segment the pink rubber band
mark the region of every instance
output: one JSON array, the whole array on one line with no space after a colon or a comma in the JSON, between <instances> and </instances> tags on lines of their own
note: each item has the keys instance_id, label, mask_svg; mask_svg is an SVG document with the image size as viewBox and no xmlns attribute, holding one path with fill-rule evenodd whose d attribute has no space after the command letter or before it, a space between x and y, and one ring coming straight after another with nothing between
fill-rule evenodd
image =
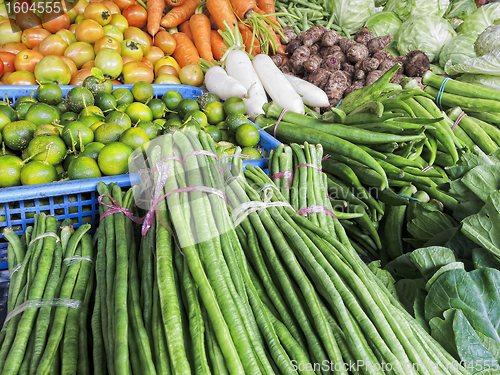
<instances>
[{"instance_id":1,"label":"pink rubber band","mask_svg":"<svg viewBox=\"0 0 500 375\"><path fill-rule=\"evenodd\" d=\"M271 178L272 180L284 178L282 179L293 179L294 173L293 175L293 171L281 171L283 172L279 172L271 176Z\"/></svg>"},{"instance_id":2,"label":"pink rubber band","mask_svg":"<svg viewBox=\"0 0 500 375\"><path fill-rule=\"evenodd\" d=\"M131 211L127 209L122 207L109 195L103 194L98 197L98 202L104 206L105 206L111 209L105 211L100 217L101 222L106 216L113 214L121 212L131 220L136 223L140 224L143 222L143 218L139 218L135 217ZM101 201L104 197L109 198L112 202L113 204Z\"/></svg>"},{"instance_id":3,"label":"pink rubber band","mask_svg":"<svg viewBox=\"0 0 500 375\"><path fill-rule=\"evenodd\" d=\"M331 157L331 155L330 154L327 154L322 158L322 162L323 161Z\"/></svg>"},{"instance_id":4,"label":"pink rubber band","mask_svg":"<svg viewBox=\"0 0 500 375\"><path fill-rule=\"evenodd\" d=\"M288 109L284 108L281 113L275 125L274 130L274 138L277 138L276 132L277 132L278 125L279 125L283 117L287 111L287 110Z\"/></svg>"},{"instance_id":5,"label":"pink rubber band","mask_svg":"<svg viewBox=\"0 0 500 375\"><path fill-rule=\"evenodd\" d=\"M466 116L468 115L463 111L462 111L459 116L458 116L451 129L453 132L455 129L459 124L462 119Z\"/></svg>"},{"instance_id":6,"label":"pink rubber band","mask_svg":"<svg viewBox=\"0 0 500 375\"><path fill-rule=\"evenodd\" d=\"M219 160L219 158L217 154L211 151L205 150L195 150L197 151L193 151L186 154L183 159L182 162L184 164L187 158L188 157L194 155L203 155L211 157L214 157L218 162Z\"/></svg>"},{"instance_id":7,"label":"pink rubber band","mask_svg":"<svg viewBox=\"0 0 500 375\"><path fill-rule=\"evenodd\" d=\"M314 205L316 206L312 206L298 210L296 213L300 215L304 214L319 213L325 213L334 218L337 218L335 214L324 206Z\"/></svg>"},{"instance_id":8,"label":"pink rubber band","mask_svg":"<svg viewBox=\"0 0 500 375\"><path fill-rule=\"evenodd\" d=\"M295 167L295 169L299 168L300 167L309 167L314 168L320 171L321 173L322 171L323 170L319 167L313 164L305 163L304 164L300 164Z\"/></svg>"},{"instance_id":9,"label":"pink rubber band","mask_svg":"<svg viewBox=\"0 0 500 375\"><path fill-rule=\"evenodd\" d=\"M430 165L428 166L423 169L422 168L422 172L426 172L434 168L434 167Z\"/></svg>"}]
</instances>

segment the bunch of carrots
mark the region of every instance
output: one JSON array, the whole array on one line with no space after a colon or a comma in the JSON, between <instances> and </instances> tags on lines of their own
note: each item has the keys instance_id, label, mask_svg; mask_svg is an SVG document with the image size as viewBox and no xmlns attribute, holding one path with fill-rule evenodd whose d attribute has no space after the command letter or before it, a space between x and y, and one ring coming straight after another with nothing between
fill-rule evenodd
<instances>
[{"instance_id":1,"label":"bunch of carrots","mask_svg":"<svg viewBox=\"0 0 500 375\"><path fill-rule=\"evenodd\" d=\"M255 56L260 53L268 53L270 47L276 53L285 53L285 47L280 43L281 28L276 18L274 0L147 0L148 19L147 24L147 30L154 37L159 30L166 30L171 32L176 41L177 46L173 56L180 65L196 64L201 58L209 62L213 60L220 60L228 48L218 30L225 31L225 21L234 32L235 21L243 38L247 52Z\"/></svg>"}]
</instances>

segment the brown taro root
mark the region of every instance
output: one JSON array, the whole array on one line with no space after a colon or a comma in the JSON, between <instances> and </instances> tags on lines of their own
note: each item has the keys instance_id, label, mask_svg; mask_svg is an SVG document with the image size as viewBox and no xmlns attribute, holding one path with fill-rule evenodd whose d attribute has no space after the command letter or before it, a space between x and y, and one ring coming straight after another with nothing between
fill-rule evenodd
<instances>
[{"instance_id":1,"label":"brown taro root","mask_svg":"<svg viewBox=\"0 0 500 375\"><path fill-rule=\"evenodd\" d=\"M271 55L271 60L273 61L275 65L279 67L283 64L285 57L284 55L280 54L276 54L272 56Z\"/></svg>"},{"instance_id":2,"label":"brown taro root","mask_svg":"<svg viewBox=\"0 0 500 375\"><path fill-rule=\"evenodd\" d=\"M321 40L322 36L326 32L326 28L324 26L318 25L319 26L314 26L308 29L305 34L303 40L303 44L308 47L312 46L312 45Z\"/></svg>"},{"instance_id":3,"label":"brown taro root","mask_svg":"<svg viewBox=\"0 0 500 375\"><path fill-rule=\"evenodd\" d=\"M329 55L329 56L324 57L321 64L321 67L331 72L336 71L340 69L341 62L333 55Z\"/></svg>"},{"instance_id":4,"label":"brown taro root","mask_svg":"<svg viewBox=\"0 0 500 375\"><path fill-rule=\"evenodd\" d=\"M364 80L366 78L366 74L364 70L356 69L353 76L353 80L358 81Z\"/></svg>"},{"instance_id":5,"label":"brown taro root","mask_svg":"<svg viewBox=\"0 0 500 375\"><path fill-rule=\"evenodd\" d=\"M403 55L396 57L396 62L400 64L401 66L401 68L395 73L398 74L404 74L404 67L407 59L406 55Z\"/></svg>"},{"instance_id":6,"label":"brown taro root","mask_svg":"<svg viewBox=\"0 0 500 375\"><path fill-rule=\"evenodd\" d=\"M297 35L296 34L292 26L285 26L282 30L283 34L285 38L281 37L280 36L280 40L282 44L286 44L290 43L293 39L295 39Z\"/></svg>"},{"instance_id":7,"label":"brown taro root","mask_svg":"<svg viewBox=\"0 0 500 375\"><path fill-rule=\"evenodd\" d=\"M302 41L298 38L294 38L290 43L289 42L286 49L286 53L291 56L295 51L296 49L302 45Z\"/></svg>"},{"instance_id":8,"label":"brown taro root","mask_svg":"<svg viewBox=\"0 0 500 375\"><path fill-rule=\"evenodd\" d=\"M379 51L383 50L386 47L391 43L393 39L393 35L388 35L384 36L376 37L370 40L367 44L370 54L374 54Z\"/></svg>"},{"instance_id":9,"label":"brown taro root","mask_svg":"<svg viewBox=\"0 0 500 375\"><path fill-rule=\"evenodd\" d=\"M285 74L289 74L294 75L292 71L292 66L290 61L288 61L280 67L281 72Z\"/></svg>"},{"instance_id":10,"label":"brown taro root","mask_svg":"<svg viewBox=\"0 0 500 375\"><path fill-rule=\"evenodd\" d=\"M310 51L308 47L304 46L299 46L295 51L291 57L290 60L292 66L292 70L297 74L301 72L304 68L304 64L308 59L310 55Z\"/></svg>"},{"instance_id":11,"label":"brown taro root","mask_svg":"<svg viewBox=\"0 0 500 375\"><path fill-rule=\"evenodd\" d=\"M376 70L371 72L366 76L365 85L367 86L372 84L380 78L380 77L385 73L379 70Z\"/></svg>"},{"instance_id":12,"label":"brown taro root","mask_svg":"<svg viewBox=\"0 0 500 375\"><path fill-rule=\"evenodd\" d=\"M341 38L338 43L343 53L345 54L350 47L356 44L357 43L353 40L348 38Z\"/></svg>"},{"instance_id":13,"label":"brown taro root","mask_svg":"<svg viewBox=\"0 0 500 375\"><path fill-rule=\"evenodd\" d=\"M343 96L345 97L347 96L351 93L365 86L365 81L363 80L355 80L344 92Z\"/></svg>"},{"instance_id":14,"label":"brown taro root","mask_svg":"<svg viewBox=\"0 0 500 375\"><path fill-rule=\"evenodd\" d=\"M297 38L303 42L303 40L306 34L306 31L301 31L297 34Z\"/></svg>"},{"instance_id":15,"label":"brown taro root","mask_svg":"<svg viewBox=\"0 0 500 375\"><path fill-rule=\"evenodd\" d=\"M330 47L337 44L341 38L341 36L334 30L329 30L322 35L321 41L321 45L323 46Z\"/></svg>"},{"instance_id":16,"label":"brown taro root","mask_svg":"<svg viewBox=\"0 0 500 375\"><path fill-rule=\"evenodd\" d=\"M430 62L427 56L424 52L417 50L409 52L406 56L406 60L404 63L404 70L407 75L413 77L421 77L425 71L430 70Z\"/></svg>"},{"instance_id":17,"label":"brown taro root","mask_svg":"<svg viewBox=\"0 0 500 375\"><path fill-rule=\"evenodd\" d=\"M328 80L330 76L330 71L329 73L326 69L320 68L318 68L318 69L311 73L308 78L308 82L309 82L322 89L323 89Z\"/></svg>"},{"instance_id":18,"label":"brown taro root","mask_svg":"<svg viewBox=\"0 0 500 375\"><path fill-rule=\"evenodd\" d=\"M355 71L355 67L350 64L346 62L342 63L341 62L341 67L340 69L350 76L352 78L354 75Z\"/></svg>"},{"instance_id":19,"label":"brown taro root","mask_svg":"<svg viewBox=\"0 0 500 375\"><path fill-rule=\"evenodd\" d=\"M386 59L379 65L377 70L381 71L383 73L387 72L388 70L394 66L397 62L395 59Z\"/></svg>"},{"instance_id":20,"label":"brown taro root","mask_svg":"<svg viewBox=\"0 0 500 375\"><path fill-rule=\"evenodd\" d=\"M308 60L304 63L304 68L306 72L313 72L318 69L321 65L323 59L320 55L316 54L310 56Z\"/></svg>"},{"instance_id":21,"label":"brown taro root","mask_svg":"<svg viewBox=\"0 0 500 375\"><path fill-rule=\"evenodd\" d=\"M372 32L370 31L365 27L364 27L356 33L354 37L354 41L358 43L365 44L369 42L370 40L374 38L374 36Z\"/></svg>"},{"instance_id":22,"label":"brown taro root","mask_svg":"<svg viewBox=\"0 0 500 375\"><path fill-rule=\"evenodd\" d=\"M398 73L391 78L390 83L399 84L403 78L407 77L406 76L402 74Z\"/></svg>"},{"instance_id":23,"label":"brown taro root","mask_svg":"<svg viewBox=\"0 0 500 375\"><path fill-rule=\"evenodd\" d=\"M381 50L372 55L371 57L377 59L379 62L379 64L383 62L385 60L395 60L395 57L389 53L383 50Z\"/></svg>"},{"instance_id":24,"label":"brown taro root","mask_svg":"<svg viewBox=\"0 0 500 375\"><path fill-rule=\"evenodd\" d=\"M333 45L335 46L326 47L322 47L320 50L320 55L322 55L324 57L336 53L334 52L338 52L342 53L340 47L337 45ZM345 57L344 60L345 62Z\"/></svg>"},{"instance_id":25,"label":"brown taro root","mask_svg":"<svg viewBox=\"0 0 500 375\"><path fill-rule=\"evenodd\" d=\"M319 54L320 49L321 47L320 45L316 43L309 47L310 49L310 51L311 55L315 54Z\"/></svg>"},{"instance_id":26,"label":"brown taro root","mask_svg":"<svg viewBox=\"0 0 500 375\"><path fill-rule=\"evenodd\" d=\"M369 52L367 47L363 44L356 43L358 44L353 45L347 50L346 55L347 60L353 63L356 63L365 59L369 56Z\"/></svg>"},{"instance_id":27,"label":"brown taro root","mask_svg":"<svg viewBox=\"0 0 500 375\"><path fill-rule=\"evenodd\" d=\"M324 90L330 100L336 99L338 103L342 97L345 91L351 84L351 80L345 72L339 70L332 73L329 78L324 88Z\"/></svg>"},{"instance_id":28,"label":"brown taro root","mask_svg":"<svg viewBox=\"0 0 500 375\"><path fill-rule=\"evenodd\" d=\"M370 72L376 70L380 64L380 61L377 59L372 57L368 57L370 58L364 59L361 63L361 67L360 65L361 70L362 70L366 72Z\"/></svg>"}]
</instances>

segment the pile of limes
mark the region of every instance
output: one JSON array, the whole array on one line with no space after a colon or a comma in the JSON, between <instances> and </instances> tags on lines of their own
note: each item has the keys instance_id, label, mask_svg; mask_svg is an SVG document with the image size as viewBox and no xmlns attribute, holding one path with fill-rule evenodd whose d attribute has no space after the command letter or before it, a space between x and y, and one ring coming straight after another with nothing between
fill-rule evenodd
<instances>
[{"instance_id":1,"label":"pile of limes","mask_svg":"<svg viewBox=\"0 0 500 375\"><path fill-rule=\"evenodd\" d=\"M253 158L262 157L256 147L259 141L259 134L256 128L248 122L245 116L245 105L240 98L230 98L223 105L214 94L204 94L197 100L185 98L177 91L169 91L160 98L155 98L153 86L146 82L137 82L131 89L119 88L90 76L84 80L83 85L72 88L64 99L60 87L52 83L42 85L30 96L20 97L12 103L0 101L0 188L22 185L43 184L65 179L83 179L128 173L128 161L134 150L145 147L152 139L174 130L204 130L225 148L237 144L245 148L243 153Z\"/></svg>"}]
</instances>

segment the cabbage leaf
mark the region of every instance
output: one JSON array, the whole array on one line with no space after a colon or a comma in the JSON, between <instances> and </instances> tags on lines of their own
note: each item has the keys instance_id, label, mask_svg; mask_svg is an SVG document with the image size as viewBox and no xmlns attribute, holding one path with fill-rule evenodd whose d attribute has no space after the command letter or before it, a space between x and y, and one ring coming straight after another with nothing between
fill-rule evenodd
<instances>
[{"instance_id":1,"label":"cabbage leaf","mask_svg":"<svg viewBox=\"0 0 500 375\"><path fill-rule=\"evenodd\" d=\"M500 25L495 24L495 25L490 26L481 33L477 38L474 45L474 49L477 55L477 56L481 56L500 48Z\"/></svg>"},{"instance_id":2,"label":"cabbage leaf","mask_svg":"<svg viewBox=\"0 0 500 375\"><path fill-rule=\"evenodd\" d=\"M446 62L444 69L447 75L456 75L464 73L469 73L489 75L500 76L500 49L499 49L482 56L469 59L461 63L453 64L451 60Z\"/></svg>"},{"instance_id":3,"label":"cabbage leaf","mask_svg":"<svg viewBox=\"0 0 500 375\"><path fill-rule=\"evenodd\" d=\"M450 4L450 0L397 0L395 3L395 7L397 15L404 21L408 20L411 16L416 15L430 15L443 16L448 9Z\"/></svg>"},{"instance_id":4,"label":"cabbage leaf","mask_svg":"<svg viewBox=\"0 0 500 375\"><path fill-rule=\"evenodd\" d=\"M461 63L469 59L476 57L476 54L474 50L474 43L478 35L470 31L469 33L460 34L446 42L441 51L439 57L439 65L444 68L445 64L450 60L451 60L453 64Z\"/></svg>"},{"instance_id":5,"label":"cabbage leaf","mask_svg":"<svg viewBox=\"0 0 500 375\"><path fill-rule=\"evenodd\" d=\"M496 76L483 74L472 74L466 73L457 78L458 81L474 84L478 84L486 86L500 90L500 76Z\"/></svg>"},{"instance_id":6,"label":"cabbage leaf","mask_svg":"<svg viewBox=\"0 0 500 375\"><path fill-rule=\"evenodd\" d=\"M444 15L445 18L453 18L464 19L470 14L477 9L476 4L474 0L451 0L450 5L447 11Z\"/></svg>"},{"instance_id":7,"label":"cabbage leaf","mask_svg":"<svg viewBox=\"0 0 500 375\"><path fill-rule=\"evenodd\" d=\"M374 0L329 0L328 5L328 11L332 13L334 21L334 23L342 28L350 34L354 34L363 27L366 21L371 15L375 13L375 4Z\"/></svg>"},{"instance_id":8,"label":"cabbage leaf","mask_svg":"<svg viewBox=\"0 0 500 375\"><path fill-rule=\"evenodd\" d=\"M456 30L460 33L471 32L475 32L479 34L484 31L487 27L491 26L496 20L500 19L500 3L496 2L484 5L472 12Z\"/></svg>"},{"instance_id":9,"label":"cabbage leaf","mask_svg":"<svg viewBox=\"0 0 500 375\"><path fill-rule=\"evenodd\" d=\"M397 40L397 35L402 23L395 13L390 11L381 11L383 12L376 13L367 19L365 26L376 36L394 35L394 40Z\"/></svg>"}]
</instances>

